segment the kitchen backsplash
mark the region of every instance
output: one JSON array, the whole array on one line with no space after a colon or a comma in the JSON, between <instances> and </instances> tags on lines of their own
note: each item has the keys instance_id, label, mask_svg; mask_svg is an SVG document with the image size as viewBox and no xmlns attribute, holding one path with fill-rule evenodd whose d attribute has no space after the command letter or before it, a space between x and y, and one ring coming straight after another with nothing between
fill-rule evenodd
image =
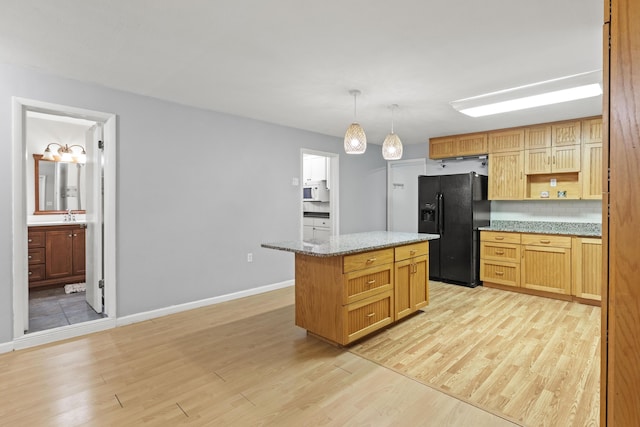
<instances>
[{"instance_id":1,"label":"kitchen backsplash","mask_svg":"<svg viewBox=\"0 0 640 427\"><path fill-rule=\"evenodd\" d=\"M602 223L601 200L574 200L552 201L533 201L491 201L491 221L499 220L502 221L528 221L561 222Z\"/></svg>"}]
</instances>

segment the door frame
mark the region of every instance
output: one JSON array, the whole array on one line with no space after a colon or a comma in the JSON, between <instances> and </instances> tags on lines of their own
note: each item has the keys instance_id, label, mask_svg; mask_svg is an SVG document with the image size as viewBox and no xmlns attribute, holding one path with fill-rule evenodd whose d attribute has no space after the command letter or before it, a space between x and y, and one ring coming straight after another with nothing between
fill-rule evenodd
<instances>
[{"instance_id":1,"label":"door frame","mask_svg":"<svg viewBox=\"0 0 640 427\"><path fill-rule=\"evenodd\" d=\"M65 339L115 327L116 323L116 151L117 139L115 114L95 111L12 96L12 174L13 240L12 261L14 349L20 349ZM104 172L103 191L104 213L104 251L103 255L104 273L105 318L24 335L24 326L28 317L28 299L27 196L25 175L27 158L26 138L26 111L78 118L94 121L103 125L104 135L103 168Z\"/></svg>"},{"instance_id":2,"label":"door frame","mask_svg":"<svg viewBox=\"0 0 640 427\"><path fill-rule=\"evenodd\" d=\"M305 154L321 156L329 158L329 162L330 202L330 208L331 236L339 235L339 154L330 152L325 152L311 149L301 148L300 153L300 165L298 182L300 183L299 201L299 211L300 225L299 232L300 240L303 240L304 225L303 216L304 210L302 196L303 176L303 159Z\"/></svg>"}]
</instances>

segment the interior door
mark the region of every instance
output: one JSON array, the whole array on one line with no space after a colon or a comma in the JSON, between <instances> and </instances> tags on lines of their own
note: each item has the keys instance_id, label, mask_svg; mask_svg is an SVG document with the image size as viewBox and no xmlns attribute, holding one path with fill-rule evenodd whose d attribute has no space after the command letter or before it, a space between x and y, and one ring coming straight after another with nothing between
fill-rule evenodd
<instances>
[{"instance_id":1,"label":"interior door","mask_svg":"<svg viewBox=\"0 0 640 427\"><path fill-rule=\"evenodd\" d=\"M86 302L98 313L103 313L102 292L100 285L103 275L103 193L102 189L103 151L99 147L99 143L102 139L102 124L96 124L87 131L86 138L86 183L87 187L86 195L87 201L86 206Z\"/></svg>"},{"instance_id":2,"label":"interior door","mask_svg":"<svg viewBox=\"0 0 640 427\"><path fill-rule=\"evenodd\" d=\"M388 231L405 232L418 232L418 223L416 219L416 213L418 210L418 176L425 174L426 167L424 160L413 160L409 161L388 162L388 222L387 227Z\"/></svg>"}]
</instances>

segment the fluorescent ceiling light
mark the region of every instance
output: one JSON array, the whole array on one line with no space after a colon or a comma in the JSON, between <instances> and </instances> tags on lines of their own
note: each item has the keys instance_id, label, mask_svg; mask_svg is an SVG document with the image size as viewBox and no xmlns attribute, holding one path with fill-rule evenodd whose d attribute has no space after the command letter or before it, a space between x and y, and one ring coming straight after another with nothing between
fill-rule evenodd
<instances>
[{"instance_id":1,"label":"fluorescent ceiling light","mask_svg":"<svg viewBox=\"0 0 640 427\"><path fill-rule=\"evenodd\" d=\"M600 84L601 70L574 75L518 87L451 102L453 108L466 115L477 117L513 111L598 96L602 94L602 89Z\"/></svg>"}]
</instances>

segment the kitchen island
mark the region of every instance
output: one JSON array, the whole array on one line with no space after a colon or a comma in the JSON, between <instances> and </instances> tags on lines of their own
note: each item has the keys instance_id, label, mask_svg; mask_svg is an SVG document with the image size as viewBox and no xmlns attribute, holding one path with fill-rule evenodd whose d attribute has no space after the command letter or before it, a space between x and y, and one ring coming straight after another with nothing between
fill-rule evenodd
<instances>
[{"instance_id":1,"label":"kitchen island","mask_svg":"<svg viewBox=\"0 0 640 427\"><path fill-rule=\"evenodd\" d=\"M286 251L295 253L295 323L309 333L334 344L345 345L394 322L427 305L429 300L428 285L428 241L439 238L437 234L409 233L377 231L333 236L324 241L291 241L261 244L262 247Z\"/></svg>"}]
</instances>

